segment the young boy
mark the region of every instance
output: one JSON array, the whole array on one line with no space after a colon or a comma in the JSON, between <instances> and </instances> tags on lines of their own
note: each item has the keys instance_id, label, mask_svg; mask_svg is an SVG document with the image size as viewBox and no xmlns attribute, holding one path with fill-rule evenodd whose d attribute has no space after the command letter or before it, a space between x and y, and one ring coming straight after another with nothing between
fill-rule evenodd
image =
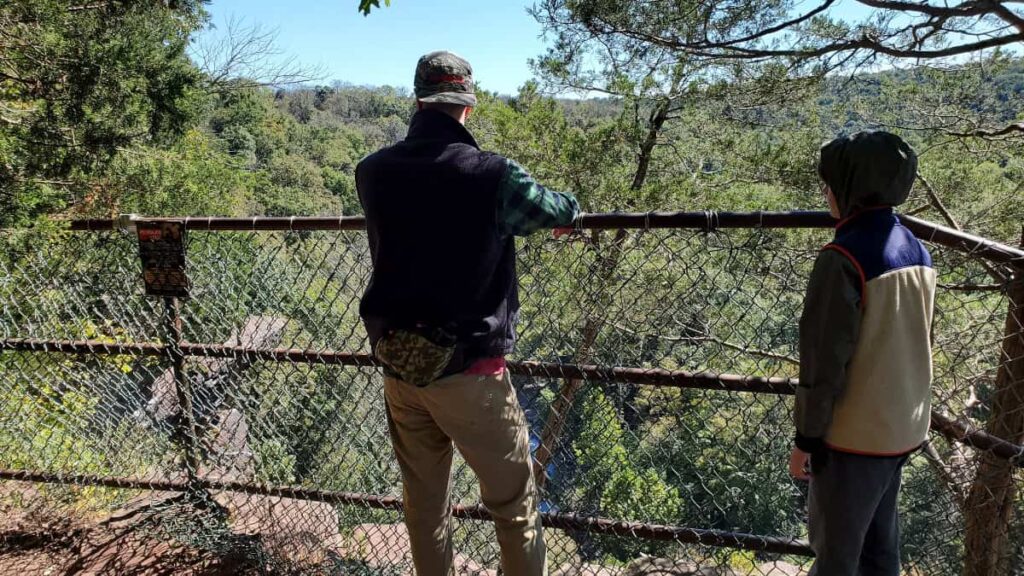
<instances>
[{"instance_id":1,"label":"young boy","mask_svg":"<svg viewBox=\"0 0 1024 576\"><path fill-rule=\"evenodd\" d=\"M915 178L917 161L914 151L900 137L884 132L863 132L834 140L821 149L819 172L832 215L839 219L834 240L820 251L810 278L800 325L800 379L795 408L796 438L789 469L796 478L810 478L809 525L811 546L816 556L811 576L898 575L900 570L897 503L903 465L926 438L930 421L930 386L932 375L930 340L935 282L931 259L924 246L900 222L892 209L906 200Z\"/></svg>"}]
</instances>

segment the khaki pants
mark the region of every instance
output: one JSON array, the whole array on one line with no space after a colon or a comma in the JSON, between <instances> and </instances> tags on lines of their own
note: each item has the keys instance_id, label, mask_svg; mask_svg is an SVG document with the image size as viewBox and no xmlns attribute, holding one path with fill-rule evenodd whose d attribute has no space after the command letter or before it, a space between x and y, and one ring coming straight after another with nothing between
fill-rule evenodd
<instances>
[{"instance_id":1,"label":"khaki pants","mask_svg":"<svg viewBox=\"0 0 1024 576\"><path fill-rule=\"evenodd\" d=\"M546 576L546 556L531 465L527 423L509 379L504 374L480 376L454 375L419 388L391 378L384 379L389 428L394 448L403 475L405 514L417 576L448 576L452 568L453 547L451 537L450 502L453 443L479 479L482 502L494 517L504 576Z\"/></svg>"}]
</instances>

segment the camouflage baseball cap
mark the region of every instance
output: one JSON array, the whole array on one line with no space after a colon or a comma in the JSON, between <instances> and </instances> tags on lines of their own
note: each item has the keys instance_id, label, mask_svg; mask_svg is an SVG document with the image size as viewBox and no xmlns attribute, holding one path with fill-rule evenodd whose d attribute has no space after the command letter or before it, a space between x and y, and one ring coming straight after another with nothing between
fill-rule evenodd
<instances>
[{"instance_id":1,"label":"camouflage baseball cap","mask_svg":"<svg viewBox=\"0 0 1024 576\"><path fill-rule=\"evenodd\" d=\"M415 97L422 102L447 103L468 106L476 106L476 100L471 66L468 61L451 52L445 51L434 51L423 56L418 60L414 84Z\"/></svg>"}]
</instances>

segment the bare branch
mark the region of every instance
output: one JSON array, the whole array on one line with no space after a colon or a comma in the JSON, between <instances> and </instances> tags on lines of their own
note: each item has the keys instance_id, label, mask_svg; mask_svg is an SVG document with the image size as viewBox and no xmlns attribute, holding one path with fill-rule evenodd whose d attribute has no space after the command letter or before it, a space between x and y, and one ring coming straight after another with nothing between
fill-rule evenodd
<instances>
[{"instance_id":1,"label":"bare branch","mask_svg":"<svg viewBox=\"0 0 1024 576\"><path fill-rule=\"evenodd\" d=\"M922 184L934 208L939 212L949 225L957 230L962 230L962 228L951 213L949 212L928 180L918 170L917 178ZM981 260L981 264L997 283L1002 284L1008 280L1005 275L989 262L985 260Z\"/></svg>"},{"instance_id":2,"label":"bare branch","mask_svg":"<svg viewBox=\"0 0 1024 576\"><path fill-rule=\"evenodd\" d=\"M618 330L635 336L652 337L662 341L693 343L706 342L713 343L728 349L793 365L798 366L800 360L784 354L752 348L741 344L732 343L717 337L709 335L675 336L668 336L661 334L643 334L618 324L611 324L612 327Z\"/></svg>"},{"instance_id":3,"label":"bare branch","mask_svg":"<svg viewBox=\"0 0 1024 576\"><path fill-rule=\"evenodd\" d=\"M705 42L700 43L703 48L723 48L740 44L751 42L794 27L807 21L817 15L826 11L834 4L836 0L827 0L817 7L798 17L755 32L744 37L736 38L721 42L708 42L705 34Z\"/></svg>"},{"instance_id":4,"label":"bare branch","mask_svg":"<svg viewBox=\"0 0 1024 576\"><path fill-rule=\"evenodd\" d=\"M301 65L294 56L288 56L277 45L278 30L266 29L259 24L247 25L243 20L233 17L228 20L223 33L218 35L208 32L193 48L192 53L197 65L207 78L208 87L214 92L228 91L240 88L302 84L315 80L321 75L321 71Z\"/></svg>"},{"instance_id":5,"label":"bare branch","mask_svg":"<svg viewBox=\"0 0 1024 576\"><path fill-rule=\"evenodd\" d=\"M864 35L857 39L829 43L813 49L774 49L744 48L729 46L722 52L715 52L703 47L691 47L684 43L647 34L627 33L632 37L643 40L647 40L667 48L686 50L697 56L708 58L742 60L764 60L773 58L786 57L808 60L843 52L866 50L896 58L917 59L942 58L961 55L1012 44L1024 41L1024 33L995 37L967 44L960 44L933 50L903 49L884 44L870 36Z\"/></svg>"},{"instance_id":6,"label":"bare branch","mask_svg":"<svg viewBox=\"0 0 1024 576\"><path fill-rule=\"evenodd\" d=\"M956 475L944 461L929 440L926 440L922 446L924 455L929 462L939 475L959 510L963 511L966 498L963 488L966 484L957 480Z\"/></svg>"},{"instance_id":7,"label":"bare branch","mask_svg":"<svg viewBox=\"0 0 1024 576\"><path fill-rule=\"evenodd\" d=\"M999 129L991 130L980 129L968 132L947 132L950 136L967 137L994 138L1008 136L1013 136L1020 135L1024 136L1024 122L1013 123Z\"/></svg>"},{"instance_id":8,"label":"bare branch","mask_svg":"<svg viewBox=\"0 0 1024 576\"><path fill-rule=\"evenodd\" d=\"M72 6L67 8L67 12L71 13L106 8L111 6L112 2L98 2L98 3L78 5L79 6Z\"/></svg>"},{"instance_id":9,"label":"bare branch","mask_svg":"<svg viewBox=\"0 0 1024 576\"><path fill-rule=\"evenodd\" d=\"M999 4L995 2L986 2L968 1L953 7L943 6L938 6L922 3L905 2L896 0L856 0L858 3L875 8L895 11L920 13L935 17L960 17L977 16L993 12L991 4Z\"/></svg>"},{"instance_id":10,"label":"bare branch","mask_svg":"<svg viewBox=\"0 0 1024 576\"><path fill-rule=\"evenodd\" d=\"M896 59L941 59L1024 42L1024 15L995 0L968 0L952 6L896 0L856 0L876 11L871 17L854 25L842 25L828 17L835 0L824 0L796 17L780 12L773 17L751 17L745 26L733 26L735 14L713 3L699 4L692 10L701 14L682 14L676 19L659 18L652 6L651 14L615 9L569 9L570 14L581 11L577 23L589 30L593 38L618 36L694 57L718 61L741 60L766 61L788 58L791 62L820 65L822 70L836 69L850 62L843 54L867 54L860 64L881 56ZM549 27L565 26L555 13L565 5L549 0L547 23ZM733 37L719 31L736 28L744 32Z\"/></svg>"},{"instance_id":11,"label":"bare branch","mask_svg":"<svg viewBox=\"0 0 1024 576\"><path fill-rule=\"evenodd\" d=\"M1007 8L997 1L991 1L994 14L1012 26L1022 34L1024 34L1024 18Z\"/></svg>"}]
</instances>

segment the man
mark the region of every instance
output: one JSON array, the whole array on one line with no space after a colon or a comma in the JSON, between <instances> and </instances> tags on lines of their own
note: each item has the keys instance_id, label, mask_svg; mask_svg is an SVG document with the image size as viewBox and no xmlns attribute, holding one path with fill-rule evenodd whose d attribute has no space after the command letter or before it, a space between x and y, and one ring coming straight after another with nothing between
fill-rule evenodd
<instances>
[{"instance_id":1,"label":"man","mask_svg":"<svg viewBox=\"0 0 1024 576\"><path fill-rule=\"evenodd\" d=\"M374 274L359 306L374 353L385 369L385 398L392 443L403 474L405 513L416 571L421 576L447 576L452 566L450 480L453 443L480 479L481 499L494 518L504 574L511 576L546 575L545 552L531 467L527 423L505 370L504 357L512 351L519 307L513 236L570 224L580 212L574 197L550 191L537 184L519 165L499 155L481 151L464 124L476 102L470 63L450 51L425 54L417 64L415 83L418 111L413 117L405 140L365 158L356 168L357 188L366 218Z\"/></svg>"}]
</instances>

